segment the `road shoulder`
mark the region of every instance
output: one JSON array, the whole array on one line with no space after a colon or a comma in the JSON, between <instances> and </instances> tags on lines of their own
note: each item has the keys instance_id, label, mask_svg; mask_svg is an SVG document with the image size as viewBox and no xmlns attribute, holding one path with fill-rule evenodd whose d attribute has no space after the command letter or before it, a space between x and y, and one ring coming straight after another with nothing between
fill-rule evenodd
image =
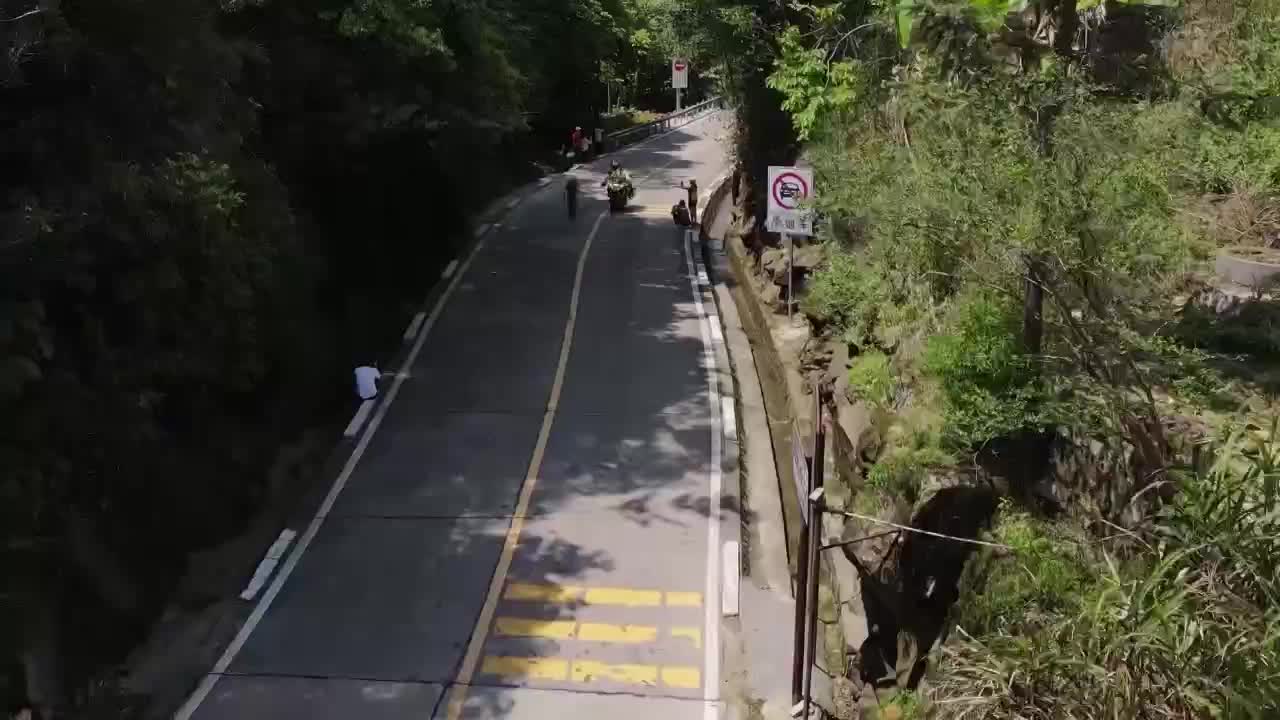
<instances>
[{"instance_id":1,"label":"road shoulder","mask_svg":"<svg viewBox=\"0 0 1280 720\"><path fill-rule=\"evenodd\" d=\"M725 444L725 507L737 509L731 515L735 527L724 536L738 538L740 577L736 616L723 618L725 718L742 719L786 717L791 705L788 667L792 650L791 618L794 612L782 507L766 407L750 339L740 317L734 291L734 277L726 251L724 233L729 224L726 178L722 176L706 192L701 231L702 249L723 339L716 347L721 357L721 394L732 399L733 419L725 418L726 429L732 425L732 441Z\"/></svg>"}]
</instances>

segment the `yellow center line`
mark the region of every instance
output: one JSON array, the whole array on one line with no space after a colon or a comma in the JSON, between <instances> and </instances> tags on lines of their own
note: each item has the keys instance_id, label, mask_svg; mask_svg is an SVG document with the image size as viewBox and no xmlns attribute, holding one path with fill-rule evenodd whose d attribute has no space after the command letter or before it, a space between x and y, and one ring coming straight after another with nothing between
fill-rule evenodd
<instances>
[{"instance_id":1,"label":"yellow center line","mask_svg":"<svg viewBox=\"0 0 1280 720\"><path fill-rule=\"evenodd\" d=\"M449 700L446 716L449 720L457 720L461 718L470 684L474 677L486 635L493 620L529 508L546 449L565 378L572 345L586 264L589 252L603 222L609 213L605 211L598 216L579 255L559 360L546 411L506 537L486 595L485 602L475 624Z\"/></svg>"}]
</instances>

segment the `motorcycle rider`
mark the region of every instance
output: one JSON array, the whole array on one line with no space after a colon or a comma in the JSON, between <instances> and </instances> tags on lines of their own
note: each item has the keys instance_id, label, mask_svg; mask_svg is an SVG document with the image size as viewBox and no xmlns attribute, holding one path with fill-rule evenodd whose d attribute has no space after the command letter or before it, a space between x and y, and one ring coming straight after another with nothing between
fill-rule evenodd
<instances>
[{"instance_id":1,"label":"motorcycle rider","mask_svg":"<svg viewBox=\"0 0 1280 720\"><path fill-rule=\"evenodd\" d=\"M614 160L611 164L610 170L604 181L602 181L601 186L605 186L611 181L617 181L622 182L630 186L631 184L631 178L628 172L623 169L618 161Z\"/></svg>"}]
</instances>

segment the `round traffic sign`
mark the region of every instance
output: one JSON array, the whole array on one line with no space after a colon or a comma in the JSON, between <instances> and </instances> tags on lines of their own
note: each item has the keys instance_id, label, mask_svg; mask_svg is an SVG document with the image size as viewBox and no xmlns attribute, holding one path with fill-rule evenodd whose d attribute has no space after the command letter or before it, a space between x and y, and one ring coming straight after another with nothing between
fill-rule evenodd
<instances>
[{"instance_id":1,"label":"round traffic sign","mask_svg":"<svg viewBox=\"0 0 1280 720\"><path fill-rule=\"evenodd\" d=\"M775 204L779 207L788 210L797 210L801 202L809 196L809 186L804 178L793 172L783 172L776 177L771 188L771 194Z\"/></svg>"},{"instance_id":2,"label":"round traffic sign","mask_svg":"<svg viewBox=\"0 0 1280 720\"><path fill-rule=\"evenodd\" d=\"M687 67L685 63L680 61L676 61L673 65L674 68L677 72L682 71Z\"/></svg>"}]
</instances>

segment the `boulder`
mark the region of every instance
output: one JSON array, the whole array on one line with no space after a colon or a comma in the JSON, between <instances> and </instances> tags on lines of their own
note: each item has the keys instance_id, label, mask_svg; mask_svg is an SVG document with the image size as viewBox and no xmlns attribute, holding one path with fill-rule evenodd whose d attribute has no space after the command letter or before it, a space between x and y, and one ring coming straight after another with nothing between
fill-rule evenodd
<instances>
[{"instance_id":1,"label":"boulder","mask_svg":"<svg viewBox=\"0 0 1280 720\"><path fill-rule=\"evenodd\" d=\"M793 264L797 270L805 272L811 272L820 266L825 259L825 246L821 244L812 244L810 245L798 246L794 248Z\"/></svg>"}]
</instances>

